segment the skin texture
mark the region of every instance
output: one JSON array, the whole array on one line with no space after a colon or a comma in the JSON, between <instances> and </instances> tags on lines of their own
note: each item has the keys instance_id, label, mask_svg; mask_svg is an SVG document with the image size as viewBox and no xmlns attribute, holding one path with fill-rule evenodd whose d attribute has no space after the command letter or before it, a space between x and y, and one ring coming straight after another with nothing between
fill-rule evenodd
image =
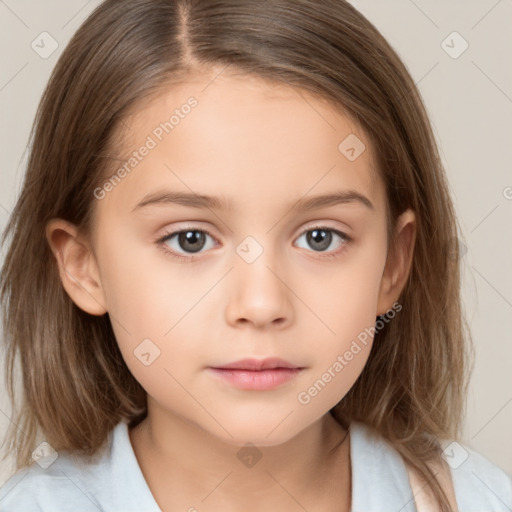
<instances>
[{"instance_id":1,"label":"skin texture","mask_svg":"<svg viewBox=\"0 0 512 512\"><path fill-rule=\"evenodd\" d=\"M289 86L272 84L257 78L222 74L212 81L212 76L195 77L140 106L125 122L124 159L141 146L156 127L193 95L199 103L101 200L95 199L95 230L88 238L69 223L57 218L47 224L47 238L58 261L63 287L78 306L94 316L109 313L121 352L131 372L148 393L148 417L129 433L136 455L149 486L162 510L264 510L349 510L351 501L350 453L347 433L328 412L350 389L365 366L372 344L371 336L356 355L306 404L298 402L298 393L306 391L349 349L353 341L396 301L409 273L415 237L414 213L408 210L399 218L397 251L387 253L385 187L372 167L373 157L370 142L360 128L324 101ZM240 390L215 378L207 368L249 357L261 358L277 356L305 368L297 377L270 391ZM131 211L148 194L161 189L224 197L233 203L229 211L160 203ZM291 207L301 198L351 189L365 195L374 205L373 211L357 201L298 212ZM177 236L158 245L157 239L182 229L206 230L205 244L192 260L181 260L164 252L163 247L187 257L192 253L179 245ZM349 244L332 232L332 242L324 251L306 238L306 230L318 226L339 230L354 239ZM355 134L367 147L357 159L351 162L337 147L349 134ZM133 352L148 337L161 353L150 365L143 365ZM256 445L262 457L252 468L242 464L236 453L248 442ZM252 256L258 246L263 252L249 264L236 250L248 235L257 242L248 249Z\"/></svg>"}]
</instances>

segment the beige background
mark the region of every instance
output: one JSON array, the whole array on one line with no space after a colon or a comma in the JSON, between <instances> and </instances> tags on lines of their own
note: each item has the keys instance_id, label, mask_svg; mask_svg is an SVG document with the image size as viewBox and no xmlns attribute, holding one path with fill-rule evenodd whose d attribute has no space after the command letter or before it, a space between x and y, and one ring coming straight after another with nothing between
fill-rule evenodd
<instances>
[{"instance_id":1,"label":"beige background","mask_svg":"<svg viewBox=\"0 0 512 512\"><path fill-rule=\"evenodd\" d=\"M512 0L386 0L352 0L353 4L374 23L401 56L418 85L427 106L446 167L462 229L467 242L467 252L463 258L464 298L476 345L476 362L471 384L465 428L465 442L512 475L512 363L512 337L510 329L512 314L512 84ZM88 14L99 4L99 0L0 0L0 120L0 229L4 227L17 195L26 163L25 145L40 96L59 55L71 36ZM43 31L49 32L60 46L48 59L42 59L30 46ZM470 46L457 58L451 58L441 44L455 30ZM11 414L3 383L0 381L0 440L2 440ZM450 36L447 41L452 53L461 49L462 40ZM0 485L6 480L11 468L4 465L0 470Z\"/></svg>"}]
</instances>

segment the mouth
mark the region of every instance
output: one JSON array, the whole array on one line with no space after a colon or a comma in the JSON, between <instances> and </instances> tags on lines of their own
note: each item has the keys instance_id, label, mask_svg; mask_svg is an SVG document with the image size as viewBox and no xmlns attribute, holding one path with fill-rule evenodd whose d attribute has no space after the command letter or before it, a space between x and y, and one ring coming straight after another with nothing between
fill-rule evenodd
<instances>
[{"instance_id":1,"label":"mouth","mask_svg":"<svg viewBox=\"0 0 512 512\"><path fill-rule=\"evenodd\" d=\"M301 367L279 358L269 358L264 360L248 359L240 360L235 362L209 368L212 374L235 387L245 390L258 390L260 391L273 389L291 380L305 369Z\"/></svg>"},{"instance_id":2,"label":"mouth","mask_svg":"<svg viewBox=\"0 0 512 512\"><path fill-rule=\"evenodd\" d=\"M280 368L285 369L296 369L301 367L299 366L280 358L271 358L260 359L250 358L243 359L229 363L214 366L213 368L220 369L249 370L253 371L256 370L267 370Z\"/></svg>"}]
</instances>

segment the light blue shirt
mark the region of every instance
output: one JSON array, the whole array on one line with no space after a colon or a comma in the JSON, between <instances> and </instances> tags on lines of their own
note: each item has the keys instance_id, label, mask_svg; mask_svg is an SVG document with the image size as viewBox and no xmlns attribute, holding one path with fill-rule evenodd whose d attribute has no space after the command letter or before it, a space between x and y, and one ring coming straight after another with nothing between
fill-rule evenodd
<instances>
[{"instance_id":1,"label":"light blue shirt","mask_svg":"<svg viewBox=\"0 0 512 512\"><path fill-rule=\"evenodd\" d=\"M21 470L11 477L0 489L0 512L162 512L153 497L139 466L130 441L127 424L121 421L111 433L107 447L94 462L86 463L79 457L62 452L52 464L44 468L44 460ZM360 422L352 422L350 426L350 441L352 476L352 512L417 512L406 468L400 454L376 432ZM448 457L459 512L510 512L512 508L512 480L508 474L481 455L464 445L455 444L445 450L453 460ZM199 502L190 504L190 510L203 508Z\"/></svg>"}]
</instances>

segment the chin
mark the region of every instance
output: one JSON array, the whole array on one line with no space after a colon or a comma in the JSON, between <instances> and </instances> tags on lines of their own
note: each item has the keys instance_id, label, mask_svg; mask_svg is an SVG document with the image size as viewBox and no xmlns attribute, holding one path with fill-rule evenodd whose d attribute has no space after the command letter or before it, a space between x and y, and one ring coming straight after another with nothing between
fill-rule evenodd
<instances>
[{"instance_id":1,"label":"chin","mask_svg":"<svg viewBox=\"0 0 512 512\"><path fill-rule=\"evenodd\" d=\"M299 430L291 429L289 424L281 418L278 420L271 418L267 421L262 421L260 417L259 421L246 421L241 422L239 418L236 423L230 423L225 420L222 424L229 434L223 429L217 430L214 435L221 438L227 444L240 447L244 446L248 443L261 447L266 447L277 446L285 443L299 433Z\"/></svg>"}]
</instances>

